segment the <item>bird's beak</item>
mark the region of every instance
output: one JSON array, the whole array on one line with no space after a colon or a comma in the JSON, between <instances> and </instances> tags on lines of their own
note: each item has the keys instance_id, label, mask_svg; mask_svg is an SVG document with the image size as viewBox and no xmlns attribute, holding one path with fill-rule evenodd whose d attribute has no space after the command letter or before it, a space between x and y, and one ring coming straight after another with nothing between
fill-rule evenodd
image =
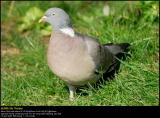
<instances>
[{"instance_id":1,"label":"bird's beak","mask_svg":"<svg viewBox=\"0 0 160 118\"><path fill-rule=\"evenodd\" d=\"M44 16L37 22L42 23L40 22L45 22L45 21L47 17L45 16Z\"/></svg>"}]
</instances>

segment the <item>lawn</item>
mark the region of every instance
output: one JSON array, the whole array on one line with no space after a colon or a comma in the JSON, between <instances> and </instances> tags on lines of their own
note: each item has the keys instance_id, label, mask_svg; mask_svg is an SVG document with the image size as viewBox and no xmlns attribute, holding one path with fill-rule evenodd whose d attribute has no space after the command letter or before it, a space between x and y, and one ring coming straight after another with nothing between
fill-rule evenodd
<instances>
[{"instance_id":1,"label":"lawn","mask_svg":"<svg viewBox=\"0 0 160 118\"><path fill-rule=\"evenodd\" d=\"M15 2L7 1L2 1L1 4L1 105L6 106L40 106L38 105L47 106L122 106L157 106L159 103L159 6L159 2L103 2L84 2L80 1L70 2L64 1L66 2L54 1L50 2L46 1L43 2L39 1L32 2L32 1ZM115 75L115 79L102 83L100 87L92 89L90 88L81 88L81 91L76 94L76 99L72 102L67 99L69 95L68 90L62 80L61 80L52 73L47 64L46 57L47 46L51 31L51 27L47 24L39 24L38 20L49 7L58 7L62 8L70 15L72 22L75 31L92 36L97 37L100 43L116 43L127 42L131 44L131 52L130 50L131 57L128 57L126 61L122 61L119 73ZM108 5L110 9L109 15L104 15L103 7Z\"/></svg>"}]
</instances>

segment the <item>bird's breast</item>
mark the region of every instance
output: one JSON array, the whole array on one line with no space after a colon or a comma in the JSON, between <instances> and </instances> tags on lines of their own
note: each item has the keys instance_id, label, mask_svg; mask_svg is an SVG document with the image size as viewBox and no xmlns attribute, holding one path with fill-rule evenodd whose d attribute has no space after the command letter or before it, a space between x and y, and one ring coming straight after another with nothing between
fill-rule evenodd
<instances>
[{"instance_id":1,"label":"bird's breast","mask_svg":"<svg viewBox=\"0 0 160 118\"><path fill-rule=\"evenodd\" d=\"M48 64L50 68L54 73L55 74L65 81L71 83L79 83L82 81L84 82L89 79L92 78L95 67L95 65L93 61L91 56L88 53L86 46L83 42L82 40L77 39L73 39L69 37L60 37L56 38L53 37L50 41L48 49L48 54L47 56L48 60Z\"/></svg>"}]
</instances>

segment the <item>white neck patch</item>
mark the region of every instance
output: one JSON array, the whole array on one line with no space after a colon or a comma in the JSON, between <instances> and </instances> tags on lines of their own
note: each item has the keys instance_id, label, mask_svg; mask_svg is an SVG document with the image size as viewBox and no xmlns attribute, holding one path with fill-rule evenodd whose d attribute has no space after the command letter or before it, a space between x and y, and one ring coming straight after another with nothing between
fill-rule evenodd
<instances>
[{"instance_id":1,"label":"white neck patch","mask_svg":"<svg viewBox=\"0 0 160 118\"><path fill-rule=\"evenodd\" d=\"M72 37L74 37L75 33L74 35L74 30L71 28L63 28L59 30L66 34Z\"/></svg>"}]
</instances>

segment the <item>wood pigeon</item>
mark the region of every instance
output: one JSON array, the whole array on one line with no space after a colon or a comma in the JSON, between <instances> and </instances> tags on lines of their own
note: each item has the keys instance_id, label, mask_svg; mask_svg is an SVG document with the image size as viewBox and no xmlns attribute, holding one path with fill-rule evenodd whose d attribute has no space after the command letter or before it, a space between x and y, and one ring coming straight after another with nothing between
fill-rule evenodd
<instances>
[{"instance_id":1,"label":"wood pigeon","mask_svg":"<svg viewBox=\"0 0 160 118\"><path fill-rule=\"evenodd\" d=\"M74 100L74 94L76 90L77 87L85 85L91 85L93 84L103 76L106 76L111 72L115 71L120 62L117 59L117 57L121 59L124 54L124 53L130 45L129 43L113 44L111 43L102 45L96 41L98 40L94 38L89 36L83 35L74 31L71 24L69 16L65 11L59 8L51 8L46 11L44 15L39 21L40 22L45 21L43 22L48 22L52 27L52 31L48 47L47 57L48 63L49 68L53 71L52 72L65 82L69 89L70 97L69 95L70 100Z\"/></svg>"}]
</instances>

